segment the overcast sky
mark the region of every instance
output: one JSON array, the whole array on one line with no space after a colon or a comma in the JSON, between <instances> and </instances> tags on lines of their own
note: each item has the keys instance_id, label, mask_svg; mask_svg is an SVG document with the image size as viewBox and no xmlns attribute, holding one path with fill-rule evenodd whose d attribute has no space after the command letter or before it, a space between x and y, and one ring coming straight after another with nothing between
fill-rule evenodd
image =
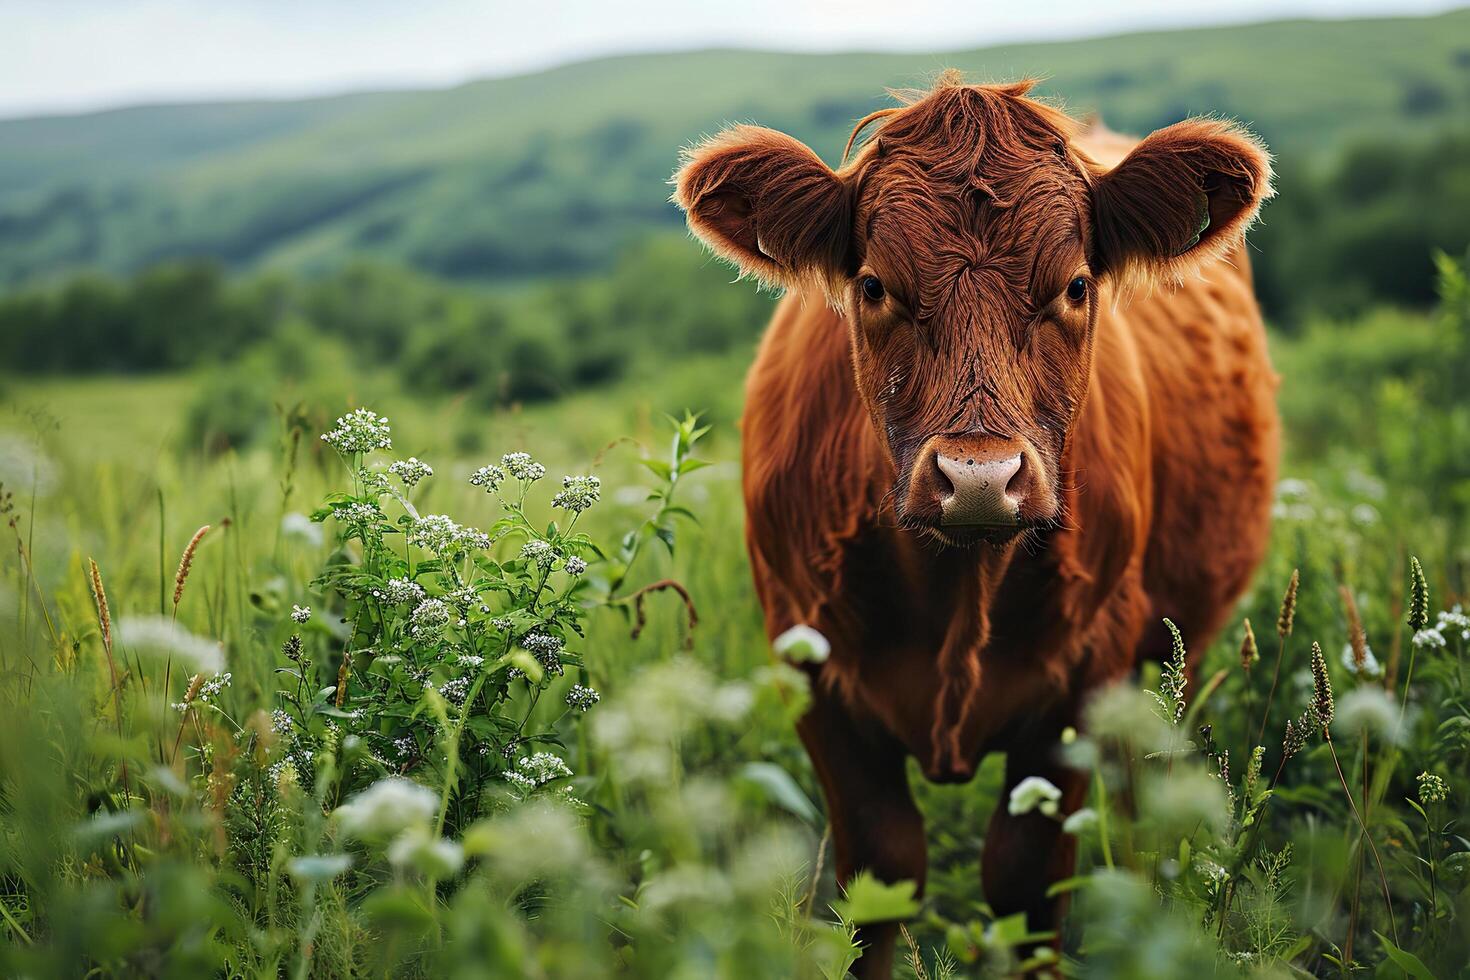
<instances>
[{"instance_id":1,"label":"overcast sky","mask_svg":"<svg viewBox=\"0 0 1470 980\"><path fill-rule=\"evenodd\" d=\"M1453 0L1119 0L608 0L0 0L0 117L83 110L146 102L261 96L292 97L376 87L439 86L488 75L509 74L599 54L721 46L811 50L948 50L1010 41L1073 38L1153 27L1187 26L1299 16L1331 17L1430 12L1461 5Z\"/></svg>"}]
</instances>

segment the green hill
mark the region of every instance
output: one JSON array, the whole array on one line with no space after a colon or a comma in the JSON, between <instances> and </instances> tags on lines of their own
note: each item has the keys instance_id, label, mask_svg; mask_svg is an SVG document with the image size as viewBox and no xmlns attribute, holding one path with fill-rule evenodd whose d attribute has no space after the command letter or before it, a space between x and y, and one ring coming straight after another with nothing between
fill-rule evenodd
<instances>
[{"instance_id":1,"label":"green hill","mask_svg":"<svg viewBox=\"0 0 1470 980\"><path fill-rule=\"evenodd\" d=\"M302 101L142 107L85 115L0 122L0 285L40 279L84 267L126 273L168 257L208 254L236 267L329 268L351 254L371 254L451 277L506 280L605 268L619 247L679 220L665 200L678 146L736 119L787 128L832 159L855 119L884 101L883 87L921 84L943 66L959 67L979 80L1044 75L1043 93L1064 98L1076 112L1098 110L1113 127L1141 132L1197 112L1243 118L1267 138L1286 168L1359 137L1429 134L1466 117L1470 104L1470 9L1430 18L1278 23L1011 46L929 55L854 54L812 55L719 51L617 57L436 91L371 93Z\"/></svg>"}]
</instances>

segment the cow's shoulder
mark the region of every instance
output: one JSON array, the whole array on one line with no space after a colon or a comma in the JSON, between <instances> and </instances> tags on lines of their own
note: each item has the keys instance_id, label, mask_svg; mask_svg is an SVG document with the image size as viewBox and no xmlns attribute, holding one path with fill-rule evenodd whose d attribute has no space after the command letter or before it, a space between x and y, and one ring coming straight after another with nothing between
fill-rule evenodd
<instances>
[{"instance_id":1,"label":"cow's shoulder","mask_svg":"<svg viewBox=\"0 0 1470 980\"><path fill-rule=\"evenodd\" d=\"M845 543L875 524L882 493L881 475L886 465L855 387L847 326L818 296L793 293L780 302L748 377L743 421L743 486L747 516L747 540L770 630L777 633L785 621L812 622L835 591Z\"/></svg>"}]
</instances>

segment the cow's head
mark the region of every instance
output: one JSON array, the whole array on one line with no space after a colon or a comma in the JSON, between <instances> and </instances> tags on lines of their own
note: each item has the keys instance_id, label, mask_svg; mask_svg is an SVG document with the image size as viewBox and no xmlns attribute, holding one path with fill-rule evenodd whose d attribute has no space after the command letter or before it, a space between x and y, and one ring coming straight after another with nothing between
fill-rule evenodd
<instances>
[{"instance_id":1,"label":"cow's head","mask_svg":"<svg viewBox=\"0 0 1470 980\"><path fill-rule=\"evenodd\" d=\"M1073 144L1081 129L1076 120L1026 96L1030 84L973 87L947 75L931 90L862 121L882 125L851 161L835 172L804 144L779 132L739 125L688 150L673 199L687 211L692 232L746 273L780 286L818 288L849 325L858 389L895 469L894 505L901 522L949 544L1009 540L1022 530L1059 520L1068 437L1088 390L1095 323L1111 289L1159 278L1177 278L1235 245L1270 191L1269 156L1252 136L1228 122L1189 120L1151 134L1109 169Z\"/></svg>"}]
</instances>

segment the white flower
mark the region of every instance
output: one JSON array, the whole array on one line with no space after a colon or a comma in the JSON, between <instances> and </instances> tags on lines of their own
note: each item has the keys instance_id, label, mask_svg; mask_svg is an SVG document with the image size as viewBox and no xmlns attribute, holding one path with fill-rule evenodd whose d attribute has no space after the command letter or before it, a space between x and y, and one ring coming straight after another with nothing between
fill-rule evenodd
<instances>
[{"instance_id":1,"label":"white flower","mask_svg":"<svg viewBox=\"0 0 1470 980\"><path fill-rule=\"evenodd\" d=\"M271 711L271 727L272 731L278 734L287 734L291 732L293 728L293 723L291 718L288 713L278 708Z\"/></svg>"},{"instance_id":2,"label":"white flower","mask_svg":"<svg viewBox=\"0 0 1470 980\"><path fill-rule=\"evenodd\" d=\"M506 477L505 471L500 467L492 464L481 467L474 471L468 481L471 485L484 487L487 493L496 491Z\"/></svg>"},{"instance_id":3,"label":"white flower","mask_svg":"<svg viewBox=\"0 0 1470 980\"><path fill-rule=\"evenodd\" d=\"M1470 641L1470 615L1465 614L1462 607L1457 604L1451 610L1438 612L1436 629L1442 633L1459 631L1461 640Z\"/></svg>"},{"instance_id":4,"label":"white flower","mask_svg":"<svg viewBox=\"0 0 1470 980\"><path fill-rule=\"evenodd\" d=\"M224 673L215 675L198 687L198 695L195 701L203 701L205 705L218 698L234 677L227 669Z\"/></svg>"},{"instance_id":5,"label":"white flower","mask_svg":"<svg viewBox=\"0 0 1470 980\"><path fill-rule=\"evenodd\" d=\"M433 791L410 780L399 777L389 777L376 782L337 809L334 814L345 833L357 838L386 838L402 832L412 826L424 824L433 817L437 809L437 799Z\"/></svg>"},{"instance_id":6,"label":"white flower","mask_svg":"<svg viewBox=\"0 0 1470 980\"><path fill-rule=\"evenodd\" d=\"M600 499L601 481L597 476L566 476L563 480L563 489L553 497L551 505L578 513L586 510Z\"/></svg>"},{"instance_id":7,"label":"white flower","mask_svg":"<svg viewBox=\"0 0 1470 980\"><path fill-rule=\"evenodd\" d=\"M522 452L507 453L502 457L501 464L504 469L517 479L527 482L533 482L545 476L545 467L533 460L529 454Z\"/></svg>"},{"instance_id":8,"label":"white flower","mask_svg":"<svg viewBox=\"0 0 1470 980\"><path fill-rule=\"evenodd\" d=\"M301 606L293 604L290 616L292 621L299 624L303 624L309 621L312 615L312 609L308 606Z\"/></svg>"},{"instance_id":9,"label":"white flower","mask_svg":"<svg viewBox=\"0 0 1470 980\"><path fill-rule=\"evenodd\" d=\"M314 522L307 516L298 512L289 512L282 516L281 527L282 534L289 537L295 537L313 546L319 546L323 540L322 528L318 523Z\"/></svg>"},{"instance_id":10,"label":"white flower","mask_svg":"<svg viewBox=\"0 0 1470 980\"><path fill-rule=\"evenodd\" d=\"M468 693L470 681L467 677L457 677L444 682L440 688L441 694L449 701L457 705L462 705Z\"/></svg>"},{"instance_id":11,"label":"white flower","mask_svg":"<svg viewBox=\"0 0 1470 980\"><path fill-rule=\"evenodd\" d=\"M358 502L354 502L334 510L334 516L340 521L353 528L364 529L372 525L376 525L384 516L381 510L374 504Z\"/></svg>"},{"instance_id":12,"label":"white flower","mask_svg":"<svg viewBox=\"0 0 1470 980\"><path fill-rule=\"evenodd\" d=\"M339 418L334 429L322 435L321 439L340 452L349 454L370 452L374 450L391 448L390 429L388 420L365 408L361 408Z\"/></svg>"},{"instance_id":13,"label":"white flower","mask_svg":"<svg viewBox=\"0 0 1470 980\"><path fill-rule=\"evenodd\" d=\"M1443 649L1447 645L1444 637L1437 627L1422 629L1416 632L1412 639L1413 647L1421 649Z\"/></svg>"},{"instance_id":14,"label":"white flower","mask_svg":"<svg viewBox=\"0 0 1470 980\"><path fill-rule=\"evenodd\" d=\"M373 590L371 594L377 599L388 604L416 604L422 601L426 596L424 589L416 583L406 578L390 578L382 588Z\"/></svg>"},{"instance_id":15,"label":"white flower","mask_svg":"<svg viewBox=\"0 0 1470 980\"><path fill-rule=\"evenodd\" d=\"M522 790L530 791L556 779L574 775L562 759L548 752L537 752L530 756L519 759L516 768L505 773L504 778Z\"/></svg>"},{"instance_id":16,"label":"white flower","mask_svg":"<svg viewBox=\"0 0 1470 980\"><path fill-rule=\"evenodd\" d=\"M433 468L413 456L407 459L393 462L389 467L389 472L397 476L407 488L411 489L424 479L433 475Z\"/></svg>"},{"instance_id":17,"label":"white flower","mask_svg":"<svg viewBox=\"0 0 1470 980\"><path fill-rule=\"evenodd\" d=\"M587 562L579 557L573 556L566 559L564 566L564 571L569 575L574 577L579 576L585 572L587 568Z\"/></svg>"},{"instance_id":18,"label":"white flower","mask_svg":"<svg viewBox=\"0 0 1470 980\"><path fill-rule=\"evenodd\" d=\"M773 642L773 649L779 655L794 663L824 663L830 655L830 644L824 635L812 627L799 623L780 634Z\"/></svg>"},{"instance_id":19,"label":"white flower","mask_svg":"<svg viewBox=\"0 0 1470 980\"><path fill-rule=\"evenodd\" d=\"M1044 777L1028 776L1021 780L1011 791L1008 804L1008 812L1012 815L1021 815L1036 810L1047 816L1054 816L1058 811L1058 803L1061 798L1061 790Z\"/></svg>"},{"instance_id":20,"label":"white flower","mask_svg":"<svg viewBox=\"0 0 1470 980\"><path fill-rule=\"evenodd\" d=\"M1363 733L1384 738L1391 742L1396 742L1400 736L1399 725L1400 709L1379 685L1358 686L1337 698L1335 715L1332 726L1334 731L1355 735Z\"/></svg>"},{"instance_id":21,"label":"white flower","mask_svg":"<svg viewBox=\"0 0 1470 980\"><path fill-rule=\"evenodd\" d=\"M432 836L425 827L410 828L395 839L386 852L388 860L395 868L412 868L427 876L442 878L455 874L463 864L464 857L462 847L454 841Z\"/></svg>"},{"instance_id":22,"label":"white flower","mask_svg":"<svg viewBox=\"0 0 1470 980\"><path fill-rule=\"evenodd\" d=\"M437 635L443 631L453 619L452 610L446 603L439 599L427 599L418 605L410 615L411 624L410 633L417 639L429 638Z\"/></svg>"},{"instance_id":23,"label":"white flower","mask_svg":"<svg viewBox=\"0 0 1470 980\"><path fill-rule=\"evenodd\" d=\"M545 541L536 539L526 541L520 552L521 558L530 562L545 570L550 569L558 557L553 547Z\"/></svg>"},{"instance_id":24,"label":"white flower","mask_svg":"<svg viewBox=\"0 0 1470 980\"><path fill-rule=\"evenodd\" d=\"M141 650L148 650L185 661L198 673L217 673L224 667L224 658L219 644L189 632L164 616L121 617L116 624L116 633L119 644Z\"/></svg>"},{"instance_id":25,"label":"white flower","mask_svg":"<svg viewBox=\"0 0 1470 980\"><path fill-rule=\"evenodd\" d=\"M567 694L565 699L568 706L576 710L586 711L600 700L600 695L595 689L579 684L574 684Z\"/></svg>"},{"instance_id":26,"label":"white flower","mask_svg":"<svg viewBox=\"0 0 1470 980\"><path fill-rule=\"evenodd\" d=\"M461 526L445 515L430 514L414 519L406 532L409 543L441 555L453 555L474 548L483 550L491 546L489 535L474 528Z\"/></svg>"},{"instance_id":27,"label":"white flower","mask_svg":"<svg viewBox=\"0 0 1470 980\"><path fill-rule=\"evenodd\" d=\"M1099 822L1098 814L1091 808L1082 808L1067 816L1063 823L1062 828L1064 832L1073 835L1080 835L1089 832L1098 826Z\"/></svg>"},{"instance_id":28,"label":"white flower","mask_svg":"<svg viewBox=\"0 0 1470 980\"><path fill-rule=\"evenodd\" d=\"M565 671L558 657L564 645L560 637L541 631L533 631L523 636L520 641L521 646L532 653L545 670L554 675L559 676Z\"/></svg>"}]
</instances>

